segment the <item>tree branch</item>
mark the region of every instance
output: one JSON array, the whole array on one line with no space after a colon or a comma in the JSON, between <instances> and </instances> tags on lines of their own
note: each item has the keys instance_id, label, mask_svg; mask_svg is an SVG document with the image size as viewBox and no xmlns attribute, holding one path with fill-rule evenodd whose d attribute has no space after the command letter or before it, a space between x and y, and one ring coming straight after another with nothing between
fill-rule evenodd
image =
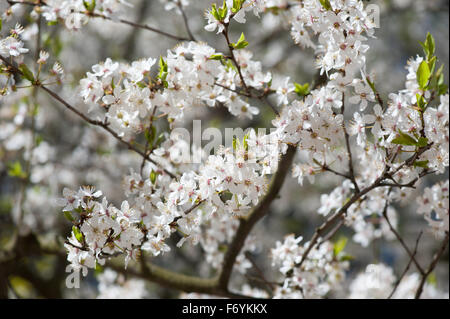
<instances>
[{"instance_id":1,"label":"tree branch","mask_svg":"<svg viewBox=\"0 0 450 319\"><path fill-rule=\"evenodd\" d=\"M395 293L402 280L408 271L414 259L414 258L410 258L408 263L398 280L394 288L391 293L388 297L388 299L391 299ZM419 234L418 239L417 237L416 242L413 253L412 254L413 257L416 255L418 247L419 242L423 233L422 230Z\"/></svg>"},{"instance_id":2,"label":"tree branch","mask_svg":"<svg viewBox=\"0 0 450 319\"><path fill-rule=\"evenodd\" d=\"M278 165L278 170L275 175L267 193L261 201L247 217L240 220L240 223L233 240L229 246L225 255L221 273L219 279L219 286L223 288L227 288L236 259L242 248L247 237L253 228L255 224L267 214L271 203L277 197L289 170L296 152L296 148L292 146L289 146L287 152L283 156Z\"/></svg>"},{"instance_id":3,"label":"tree branch","mask_svg":"<svg viewBox=\"0 0 450 319\"><path fill-rule=\"evenodd\" d=\"M427 270L422 276L419 286L416 292L415 299L420 299L420 297L423 291L423 288L428 277L433 271L435 268L438 262L442 256L446 249L449 242L449 233L447 232L439 250L435 255Z\"/></svg>"}]
</instances>

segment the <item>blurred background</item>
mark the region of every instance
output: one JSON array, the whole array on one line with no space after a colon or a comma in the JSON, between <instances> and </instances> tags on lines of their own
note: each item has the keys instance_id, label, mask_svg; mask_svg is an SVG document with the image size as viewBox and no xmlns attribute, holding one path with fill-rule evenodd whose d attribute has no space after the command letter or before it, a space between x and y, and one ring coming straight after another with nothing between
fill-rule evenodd
<instances>
[{"instance_id":1,"label":"blurred background","mask_svg":"<svg viewBox=\"0 0 450 319\"><path fill-rule=\"evenodd\" d=\"M87 278L82 278L81 289L66 289L65 284L66 255L54 255L39 248L43 242L60 249L71 227L54 202L61 194L65 186L76 189L81 185L96 185L114 204L119 205L123 199L122 178L132 167L137 168L140 164L139 158L116 143L114 139L101 131L82 122L42 93L31 96L28 90L19 91L15 94L0 98L0 296L42 298L84 298L107 297L108 282L128 282L125 291L130 297L177 298L181 293L147 282L133 281L131 277L103 274L102 284L98 285L100 272L91 271ZM372 74L383 99L390 93L404 88L407 59L423 52L418 41L424 41L427 32L433 33L436 43L436 55L445 66L446 80L448 84L449 46L449 2L445 0L381 0L368 2L378 4L381 9L380 27L368 42L370 49L367 54L367 71ZM69 31L60 25L53 26L42 23L41 31L42 47L49 52L51 61L59 61L65 70L64 85L55 89L71 103L81 107L83 101L76 95L78 82L93 65L109 57L115 60L130 62L138 58L163 56L178 43L152 32L101 19L92 19L78 32ZM302 187L291 177L286 179L280 198L272 204L270 214L259 223L253 233L259 239L259 249L254 258L270 280L276 280L277 274L267 257L275 242L291 232L308 239L323 219L316 211L320 204L320 195L332 191L341 181L337 176L322 173L313 185L306 181ZM255 60L261 61L265 71L286 76L299 83L311 82L317 72L314 66L314 51L296 46L289 33L289 26L283 15L261 14L260 18L247 14L247 24L234 23L231 28L231 39L236 39L244 31ZM398 276L409 260L399 243L381 238L375 239L368 249L350 240L346 250L355 257L348 274L349 278L365 268L367 264L381 262L393 267ZM122 15L125 19L152 26L180 36L187 36L182 17L175 11L165 11L165 1L129 0L134 6ZM265 105L260 105L261 113L252 120L234 118L226 109L200 108L186 118L185 127L192 129L192 119L202 119L202 127L271 127L273 112ZM182 249L176 249L152 261L157 264L188 274L207 276L213 272L203 260L201 248L184 245ZM421 185L402 207L398 207L398 230L412 248L420 230L428 228L422 216L416 214L415 198L423 188L434 183L432 177ZM191 29L198 40L206 42L222 52L227 48L222 36L205 31L204 10L216 1L202 0L190 0L190 5L185 9ZM37 33L36 23L30 15L31 6L15 6L14 17L9 21L3 20L3 35L18 21L26 28L22 38L32 53ZM33 160L29 169L30 179L26 182L7 173L13 162L26 163L32 141L36 142L33 152ZM438 244L431 233L425 232L420 243L417 259L425 264L436 251ZM448 291L448 251L435 271L435 283L440 290ZM18 242L23 241L24 250L10 258L8 250ZM0 0L0 13L5 12L9 5L6 0ZM337 236L353 237L352 231L344 229ZM33 123L30 114L33 110L37 112ZM237 282L246 279L236 275L233 279ZM146 293L133 295L138 290Z\"/></svg>"}]
</instances>

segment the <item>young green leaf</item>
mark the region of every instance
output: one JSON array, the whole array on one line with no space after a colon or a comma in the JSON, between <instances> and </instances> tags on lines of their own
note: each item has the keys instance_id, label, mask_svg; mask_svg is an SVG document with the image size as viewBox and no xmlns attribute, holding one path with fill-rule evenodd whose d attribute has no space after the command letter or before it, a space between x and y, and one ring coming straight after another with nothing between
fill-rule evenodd
<instances>
[{"instance_id":1,"label":"young green leaf","mask_svg":"<svg viewBox=\"0 0 450 319\"><path fill-rule=\"evenodd\" d=\"M156 136L156 128L153 124L148 130L145 130L145 137L148 143L148 145L152 146Z\"/></svg>"},{"instance_id":2,"label":"young green leaf","mask_svg":"<svg viewBox=\"0 0 450 319\"><path fill-rule=\"evenodd\" d=\"M240 0L233 0L233 4L232 11L233 13L237 13L241 8L242 6L242 2L244 1Z\"/></svg>"},{"instance_id":3,"label":"young green leaf","mask_svg":"<svg viewBox=\"0 0 450 319\"><path fill-rule=\"evenodd\" d=\"M417 93L416 95L417 105L421 110L424 110L426 104L425 103L424 97L422 95Z\"/></svg>"},{"instance_id":4,"label":"young green leaf","mask_svg":"<svg viewBox=\"0 0 450 319\"><path fill-rule=\"evenodd\" d=\"M429 66L427 62L426 61L422 61L421 64L420 64L416 74L418 83L420 88L422 89L426 89L427 88L427 84L431 74Z\"/></svg>"},{"instance_id":5,"label":"young green leaf","mask_svg":"<svg viewBox=\"0 0 450 319\"><path fill-rule=\"evenodd\" d=\"M342 252L344 249L348 241L349 240L345 237L341 237L334 245L333 250L334 256L338 256L340 252Z\"/></svg>"},{"instance_id":6,"label":"young green leaf","mask_svg":"<svg viewBox=\"0 0 450 319\"><path fill-rule=\"evenodd\" d=\"M72 230L74 234L75 237L79 243L83 244L84 238L82 232L74 225L73 227L72 225Z\"/></svg>"},{"instance_id":7,"label":"young green leaf","mask_svg":"<svg viewBox=\"0 0 450 319\"><path fill-rule=\"evenodd\" d=\"M237 49L237 50L245 48L249 43L245 40L245 36L244 33L241 33L241 35L237 43L235 44L231 44L233 48Z\"/></svg>"},{"instance_id":8,"label":"young green leaf","mask_svg":"<svg viewBox=\"0 0 450 319\"><path fill-rule=\"evenodd\" d=\"M30 69L26 66L27 65L23 63L19 65L19 69L22 73L23 77L31 82L34 82L34 76Z\"/></svg>"},{"instance_id":9,"label":"young green leaf","mask_svg":"<svg viewBox=\"0 0 450 319\"><path fill-rule=\"evenodd\" d=\"M419 147L424 147L428 145L428 139L424 137L419 137L419 138L416 144Z\"/></svg>"},{"instance_id":10,"label":"young green leaf","mask_svg":"<svg viewBox=\"0 0 450 319\"><path fill-rule=\"evenodd\" d=\"M417 145L417 141L412 137L410 135L406 134L401 131L399 131L399 135L394 139L392 141L393 144L405 145L410 146L415 146Z\"/></svg>"},{"instance_id":11,"label":"young green leaf","mask_svg":"<svg viewBox=\"0 0 450 319\"><path fill-rule=\"evenodd\" d=\"M219 21L221 21L225 20L226 17L228 13L228 10L226 0L224 0L223 3L222 7L220 9L219 7L218 13L220 18Z\"/></svg>"},{"instance_id":12,"label":"young green leaf","mask_svg":"<svg viewBox=\"0 0 450 319\"><path fill-rule=\"evenodd\" d=\"M71 212L68 211L64 211L64 214L65 218L71 222L73 222L75 220L71 213Z\"/></svg>"},{"instance_id":13,"label":"young green leaf","mask_svg":"<svg viewBox=\"0 0 450 319\"><path fill-rule=\"evenodd\" d=\"M414 167L428 168L428 165L429 161L427 160L423 160L425 161L415 161L413 164Z\"/></svg>"},{"instance_id":14,"label":"young green leaf","mask_svg":"<svg viewBox=\"0 0 450 319\"><path fill-rule=\"evenodd\" d=\"M152 184L155 184L157 177L157 171L156 173L153 169L150 174L150 182L151 180Z\"/></svg>"},{"instance_id":15,"label":"young green leaf","mask_svg":"<svg viewBox=\"0 0 450 319\"><path fill-rule=\"evenodd\" d=\"M223 59L224 58L222 54L214 54L210 56L209 59L212 60L219 60L219 61Z\"/></svg>"},{"instance_id":16,"label":"young green leaf","mask_svg":"<svg viewBox=\"0 0 450 319\"><path fill-rule=\"evenodd\" d=\"M427 46L428 50L428 54L427 58L428 60L432 57L435 52L435 41L432 35L428 32L426 37L425 44Z\"/></svg>"},{"instance_id":17,"label":"young green leaf","mask_svg":"<svg viewBox=\"0 0 450 319\"><path fill-rule=\"evenodd\" d=\"M16 161L12 163L8 163L7 168L8 166L8 168L7 172L9 176L14 177L22 178L23 179L27 177L27 176L26 172L23 171L21 163L18 161Z\"/></svg>"},{"instance_id":18,"label":"young green leaf","mask_svg":"<svg viewBox=\"0 0 450 319\"><path fill-rule=\"evenodd\" d=\"M92 0L91 2L87 2L86 0L83 0L83 4L87 11L92 12L94 11L96 4L96 0Z\"/></svg>"},{"instance_id":19,"label":"young green leaf","mask_svg":"<svg viewBox=\"0 0 450 319\"><path fill-rule=\"evenodd\" d=\"M328 10L332 10L331 4L329 0L320 0L320 2L323 8L327 10L328 12Z\"/></svg>"},{"instance_id":20,"label":"young green leaf","mask_svg":"<svg viewBox=\"0 0 450 319\"><path fill-rule=\"evenodd\" d=\"M298 83L294 83L295 88L294 90L297 94L298 96L303 97L309 94L310 92L309 87L309 83L302 84L304 85Z\"/></svg>"}]
</instances>

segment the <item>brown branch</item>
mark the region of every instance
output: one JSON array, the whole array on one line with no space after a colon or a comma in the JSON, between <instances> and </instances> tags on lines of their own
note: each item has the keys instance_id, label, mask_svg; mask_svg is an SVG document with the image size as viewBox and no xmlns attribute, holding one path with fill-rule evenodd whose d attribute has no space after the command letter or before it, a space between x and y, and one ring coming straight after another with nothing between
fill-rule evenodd
<instances>
[{"instance_id":1,"label":"brown branch","mask_svg":"<svg viewBox=\"0 0 450 319\"><path fill-rule=\"evenodd\" d=\"M278 170L275 175L268 191L262 200L246 218L242 218L233 240L229 246L225 255L221 273L219 279L219 286L224 289L227 288L236 259L242 248L247 237L256 223L268 213L271 203L276 199L290 168L297 149L293 146L289 146L287 152L283 156L278 165Z\"/></svg>"},{"instance_id":2,"label":"brown branch","mask_svg":"<svg viewBox=\"0 0 450 319\"><path fill-rule=\"evenodd\" d=\"M407 264L407 265L399 278L396 284L391 293L388 297L388 299L391 299L395 293L402 280L408 271L413 261L413 259L414 258L410 258ZM416 255L418 247L419 242L423 233L422 230L419 234L418 239L417 237L416 242L413 253L412 254L413 257Z\"/></svg>"},{"instance_id":3,"label":"brown branch","mask_svg":"<svg viewBox=\"0 0 450 319\"><path fill-rule=\"evenodd\" d=\"M224 28L223 32L222 32L225 38L230 52L230 56L238 71L238 74L242 83L242 84L245 89L247 93L249 93L249 89L244 79L241 69L241 67L237 61L234 54L234 48L231 44L228 33L228 24L224 24L225 28Z\"/></svg>"},{"instance_id":4,"label":"brown branch","mask_svg":"<svg viewBox=\"0 0 450 319\"><path fill-rule=\"evenodd\" d=\"M195 37L194 37L189 25L188 20L188 19L182 5L181 1L177 1L179 2L177 4L182 15L186 30L189 36L189 39L192 41L196 41Z\"/></svg>"},{"instance_id":5,"label":"brown branch","mask_svg":"<svg viewBox=\"0 0 450 319\"><path fill-rule=\"evenodd\" d=\"M190 39L171 34L161 30L155 28L145 24L141 24L130 21L123 19L113 19L109 17L102 14L97 13L83 12L79 12L79 13L85 14L90 17L99 18L115 22L116 21L137 28L139 28L151 31L164 36L171 39L179 41L189 41Z\"/></svg>"},{"instance_id":6,"label":"brown branch","mask_svg":"<svg viewBox=\"0 0 450 319\"><path fill-rule=\"evenodd\" d=\"M435 255L433 259L428 267L426 272L423 274L418 288L415 295L415 299L420 299L420 297L423 291L423 288L428 277L433 271L446 249L449 242L449 234L447 231L444 239L439 250Z\"/></svg>"},{"instance_id":7,"label":"brown branch","mask_svg":"<svg viewBox=\"0 0 450 319\"><path fill-rule=\"evenodd\" d=\"M345 124L345 120L343 118L342 126L344 133L345 137L345 141L348 155L348 160L349 178L353 184L355 188L355 193L357 193L360 191L355 177L353 163L353 158L349 139L349 135L346 128ZM342 116L344 116L345 108L345 96L343 92L342 94L342 105L341 112Z\"/></svg>"},{"instance_id":8,"label":"brown branch","mask_svg":"<svg viewBox=\"0 0 450 319\"><path fill-rule=\"evenodd\" d=\"M253 267L256 271L259 277L263 283L267 286L269 294L272 296L273 296L273 291L277 285L272 282L269 282L265 277L264 273L252 257L250 253L251 252L246 252L245 255L245 257L249 260Z\"/></svg>"},{"instance_id":9,"label":"brown branch","mask_svg":"<svg viewBox=\"0 0 450 319\"><path fill-rule=\"evenodd\" d=\"M107 122L104 122L90 119L85 115L76 109L54 92L43 85L38 86L45 91L51 96L80 117L87 122L91 124L102 128L108 132L117 140L123 144L129 149L132 150L141 156L146 160L155 165L159 166L159 164L152 159L149 154L142 151L130 143L121 138L115 131L110 128ZM162 168L163 171L172 178L176 178L176 175L172 173L166 169Z\"/></svg>"},{"instance_id":10,"label":"brown branch","mask_svg":"<svg viewBox=\"0 0 450 319\"><path fill-rule=\"evenodd\" d=\"M128 149L132 150L141 156L146 160L152 163L157 166L159 166L159 164L150 158L150 154L147 154L136 147L130 143L121 138L117 133L110 128L108 123L96 120L91 119L81 112L79 111L65 100L53 91L49 89L37 80L32 83L33 87L39 88L45 91L52 97L81 118L88 123L102 128L108 132L117 140L123 144L127 146ZM23 77L23 73L18 68L15 64L9 62L7 59L0 55L0 59L5 63L14 74L18 74ZM172 178L176 178L176 175L172 173L166 169L162 168L162 170Z\"/></svg>"},{"instance_id":11,"label":"brown branch","mask_svg":"<svg viewBox=\"0 0 450 319\"><path fill-rule=\"evenodd\" d=\"M141 24L130 21L123 19L112 19L112 18L99 13L92 12L86 11L80 11L76 13L84 14L89 17L98 18L115 22L119 22L133 27L147 30L164 36L171 39L179 41L189 41L190 39L171 34L153 27L149 26L145 24ZM44 1L40 0L36 0L35 2L25 1L19 1L7 0L10 5L17 4L29 5L34 6L48 6Z\"/></svg>"},{"instance_id":12,"label":"brown branch","mask_svg":"<svg viewBox=\"0 0 450 319\"><path fill-rule=\"evenodd\" d=\"M382 214L388 224L389 228L393 232L395 236L402 246L407 253L409 257L414 263L417 268L422 275L425 273L423 269L416 259L415 257L415 253L411 252L411 251L408 247L403 239L398 232L393 226L389 218L388 219L387 211L388 203L386 200L386 204Z\"/></svg>"},{"instance_id":13,"label":"brown branch","mask_svg":"<svg viewBox=\"0 0 450 319\"><path fill-rule=\"evenodd\" d=\"M337 221L344 216L350 206L359 200L359 199L372 190L378 187L381 182L385 177L385 171L380 177L375 180L373 184L367 187L355 194L354 194L352 198L346 202L346 204L339 209L336 213L328 218L321 226L317 227L312 238L311 239L307 248L304 252L301 261L295 266L300 267L306 259L313 247L315 246L321 235Z\"/></svg>"}]
</instances>

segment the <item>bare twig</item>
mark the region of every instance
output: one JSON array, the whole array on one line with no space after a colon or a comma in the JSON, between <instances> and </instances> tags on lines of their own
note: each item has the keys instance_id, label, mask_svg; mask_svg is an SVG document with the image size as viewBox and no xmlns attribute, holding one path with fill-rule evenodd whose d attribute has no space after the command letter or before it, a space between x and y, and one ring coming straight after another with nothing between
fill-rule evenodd
<instances>
[{"instance_id":1,"label":"bare twig","mask_svg":"<svg viewBox=\"0 0 450 319\"><path fill-rule=\"evenodd\" d=\"M182 4L181 1L178 1L177 4L182 15L186 30L189 36L189 39L192 41L196 41L195 37L194 37L189 25L188 19L185 12Z\"/></svg>"},{"instance_id":2,"label":"bare twig","mask_svg":"<svg viewBox=\"0 0 450 319\"><path fill-rule=\"evenodd\" d=\"M225 38L230 52L230 56L238 71L238 74L242 83L243 87L244 87L246 92L249 93L249 89L244 79L241 69L241 67L236 58L234 54L234 48L231 44L228 33L228 26L226 23L224 28L223 32L222 32Z\"/></svg>"},{"instance_id":3,"label":"bare twig","mask_svg":"<svg viewBox=\"0 0 450 319\"><path fill-rule=\"evenodd\" d=\"M355 189L355 193L358 193L360 190L355 177L353 165L353 158L349 139L349 135L346 128L345 124L345 120L342 121L342 126L344 133L345 137L345 141L348 155L348 160L349 178L353 184ZM344 117L345 107L345 96L343 92L342 94L342 105L341 112Z\"/></svg>"},{"instance_id":4,"label":"bare twig","mask_svg":"<svg viewBox=\"0 0 450 319\"><path fill-rule=\"evenodd\" d=\"M400 276L391 293L388 297L388 299L391 299L395 293L402 280L408 271L413 261L413 259L414 258L410 258L404 270ZM412 254L413 257L416 255L418 247L419 242L423 233L421 230L416 240L416 242L413 253Z\"/></svg>"},{"instance_id":5,"label":"bare twig","mask_svg":"<svg viewBox=\"0 0 450 319\"><path fill-rule=\"evenodd\" d=\"M398 232L393 226L389 218L388 219L387 211L388 203L386 200L386 204L382 214L386 221L390 229L404 249L407 253L409 257L414 263L417 268L422 275L424 274L424 270L423 269L416 259L415 256L408 247L403 239Z\"/></svg>"},{"instance_id":6,"label":"bare twig","mask_svg":"<svg viewBox=\"0 0 450 319\"><path fill-rule=\"evenodd\" d=\"M435 268L438 262L444 253L446 249L449 242L449 233L447 232L439 250L435 255L433 259L428 267L426 272L423 274L418 288L415 295L415 299L419 299L423 291L423 288L428 277L431 274Z\"/></svg>"}]
</instances>

